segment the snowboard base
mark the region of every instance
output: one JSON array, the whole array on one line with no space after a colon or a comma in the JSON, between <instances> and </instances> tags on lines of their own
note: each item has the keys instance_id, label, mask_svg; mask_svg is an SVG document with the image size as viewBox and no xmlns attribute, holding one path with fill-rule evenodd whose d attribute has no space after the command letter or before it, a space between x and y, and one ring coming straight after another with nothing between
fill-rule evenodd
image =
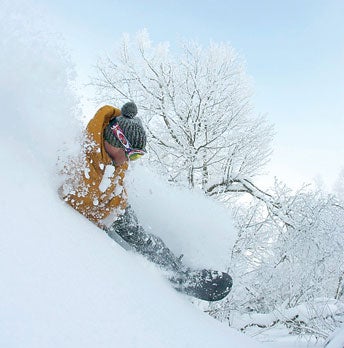
<instances>
[{"instance_id":1,"label":"snowboard base","mask_svg":"<svg viewBox=\"0 0 344 348\"><path fill-rule=\"evenodd\" d=\"M204 269L202 270L187 270L176 274L169 278L170 281L175 289L180 292L205 301L217 301L221 300L227 296L231 290L232 286L232 278L228 273Z\"/></svg>"}]
</instances>

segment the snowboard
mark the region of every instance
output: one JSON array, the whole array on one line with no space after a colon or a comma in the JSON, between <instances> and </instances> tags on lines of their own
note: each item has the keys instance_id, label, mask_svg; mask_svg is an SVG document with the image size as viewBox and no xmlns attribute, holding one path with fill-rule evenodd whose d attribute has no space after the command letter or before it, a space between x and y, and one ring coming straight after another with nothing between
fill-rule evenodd
<instances>
[{"instance_id":1,"label":"snowboard","mask_svg":"<svg viewBox=\"0 0 344 348\"><path fill-rule=\"evenodd\" d=\"M227 296L231 290L232 286L232 278L228 273L205 269L199 270L194 270L188 269L188 270L174 274L169 279L175 289L180 292L193 297L206 301L210 301L212 302L221 300Z\"/></svg>"},{"instance_id":2,"label":"snowboard","mask_svg":"<svg viewBox=\"0 0 344 348\"><path fill-rule=\"evenodd\" d=\"M175 289L180 292L199 299L212 302L221 300L227 296L231 290L232 286L232 279L230 275L224 272L217 271L208 269L194 270L184 266L180 262L180 268L178 267L173 271L168 271L165 275ZM137 253L133 247L122 239L118 234L113 233L109 236L126 250L129 250ZM162 270L165 270L161 267ZM159 264L157 264L158 268Z\"/></svg>"}]
</instances>

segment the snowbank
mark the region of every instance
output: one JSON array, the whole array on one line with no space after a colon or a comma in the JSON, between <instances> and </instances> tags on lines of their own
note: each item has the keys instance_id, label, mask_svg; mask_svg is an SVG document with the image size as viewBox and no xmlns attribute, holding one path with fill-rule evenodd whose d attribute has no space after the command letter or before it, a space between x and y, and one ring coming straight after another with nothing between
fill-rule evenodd
<instances>
[{"instance_id":1,"label":"snowbank","mask_svg":"<svg viewBox=\"0 0 344 348\"><path fill-rule=\"evenodd\" d=\"M340 327L342 328L337 329L333 334L329 336L324 346L324 348L343 348L344 346L344 327Z\"/></svg>"},{"instance_id":2,"label":"snowbank","mask_svg":"<svg viewBox=\"0 0 344 348\"><path fill-rule=\"evenodd\" d=\"M269 313L260 313L242 314L232 311L231 316L231 326L242 329L252 326L264 327L266 328L271 327L279 323L290 323L294 321L304 323L304 326L312 327L310 322L315 320L324 321L328 318L332 318L336 316L342 316L344 312L344 306L342 302L334 299L326 298L317 298L310 301L291 308L286 308L283 305Z\"/></svg>"}]
</instances>

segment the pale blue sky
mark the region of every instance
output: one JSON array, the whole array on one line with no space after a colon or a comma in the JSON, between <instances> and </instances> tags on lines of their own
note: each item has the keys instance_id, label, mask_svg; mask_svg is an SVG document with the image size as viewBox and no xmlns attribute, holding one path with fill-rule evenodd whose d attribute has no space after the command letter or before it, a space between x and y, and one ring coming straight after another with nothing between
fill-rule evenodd
<instances>
[{"instance_id":1,"label":"pale blue sky","mask_svg":"<svg viewBox=\"0 0 344 348\"><path fill-rule=\"evenodd\" d=\"M153 42L169 41L173 50L180 38L193 39L205 44L212 40L229 42L246 60L248 73L253 77L254 84L256 112L267 116L275 125L276 133L272 161L268 168L271 173L291 184L307 182L320 174L330 189L340 167L344 166L344 0L255 1L251 0L231 1L207 0L203 1L125 0L72 1L68 0L52 1L37 0L54 19L57 31L63 34L82 79L86 78L88 71L102 53L111 50L124 32L135 34L139 30L147 28Z\"/></svg>"}]
</instances>

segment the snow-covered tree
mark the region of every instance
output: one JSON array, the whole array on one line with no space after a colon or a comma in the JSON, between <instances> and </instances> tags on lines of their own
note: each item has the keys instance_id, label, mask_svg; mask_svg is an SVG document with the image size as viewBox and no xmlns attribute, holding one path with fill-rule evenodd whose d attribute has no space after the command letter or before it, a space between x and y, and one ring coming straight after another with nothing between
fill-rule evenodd
<instances>
[{"instance_id":1,"label":"snow-covered tree","mask_svg":"<svg viewBox=\"0 0 344 348\"><path fill-rule=\"evenodd\" d=\"M148 146L149 161L157 167L169 180L187 185L200 188L209 195L232 191L246 191L250 189L243 184L246 179L248 184L252 178L258 174L269 158L272 133L271 127L263 117L254 116L250 102L251 95L248 78L241 58L229 44L210 44L207 48L193 42L187 42L182 44L177 54L172 54L167 43L153 45L144 29L133 41L129 36L125 35L115 55L101 61L98 66L98 73L92 84L98 86L102 97L118 105L123 101L134 100L138 105L147 128L149 137Z\"/></svg>"},{"instance_id":2,"label":"snow-covered tree","mask_svg":"<svg viewBox=\"0 0 344 348\"><path fill-rule=\"evenodd\" d=\"M344 168L342 168L339 173L335 182L333 189L334 193L338 198L340 200L343 202L344 202Z\"/></svg>"},{"instance_id":3,"label":"snow-covered tree","mask_svg":"<svg viewBox=\"0 0 344 348\"><path fill-rule=\"evenodd\" d=\"M248 207L239 206L236 216L239 237L233 250L231 270L236 285L233 290L232 297L218 309L217 315L229 318L231 310L242 313L272 313L279 318L263 324L267 326L283 321L289 326L325 337L340 322L335 319L337 308L343 316L344 274L344 209L335 197L318 190L303 188L296 193L283 184L276 182L271 194L275 201L275 213L271 213L268 206L260 200L253 200ZM300 322L302 316L307 311L308 322ZM259 317L254 324L259 324Z\"/></svg>"}]
</instances>

